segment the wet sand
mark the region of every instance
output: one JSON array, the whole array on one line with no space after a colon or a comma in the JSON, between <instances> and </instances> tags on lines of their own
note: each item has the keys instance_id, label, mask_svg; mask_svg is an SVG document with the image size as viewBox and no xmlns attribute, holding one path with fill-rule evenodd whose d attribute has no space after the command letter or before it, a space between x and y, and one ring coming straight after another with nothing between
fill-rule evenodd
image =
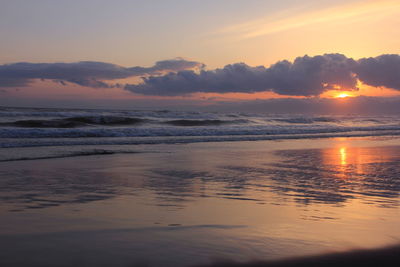
<instances>
[{"instance_id":1,"label":"wet sand","mask_svg":"<svg viewBox=\"0 0 400 267\"><path fill-rule=\"evenodd\" d=\"M323 267L338 266L346 267L349 266L381 266L394 267L400 265L400 246L391 246L393 247L388 247L371 250L361 250L346 252L321 255L288 259L273 261L243 263L227 262L216 263L206 266L209 267L311 267L325 266Z\"/></svg>"},{"instance_id":2,"label":"wet sand","mask_svg":"<svg viewBox=\"0 0 400 267\"><path fill-rule=\"evenodd\" d=\"M399 181L400 141L392 138L340 138L328 139L223 143L209 143L176 145L132 146L137 153L86 156L9 162L0 162L0 215L0 266L182 266L205 265L228 260L238 262L267 261L353 250L377 248L400 243Z\"/></svg>"}]
</instances>

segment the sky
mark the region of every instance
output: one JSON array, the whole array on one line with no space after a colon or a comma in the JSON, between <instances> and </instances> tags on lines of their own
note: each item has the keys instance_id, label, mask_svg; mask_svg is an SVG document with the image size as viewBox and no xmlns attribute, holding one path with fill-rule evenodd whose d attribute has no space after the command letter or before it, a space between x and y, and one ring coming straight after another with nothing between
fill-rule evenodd
<instances>
[{"instance_id":1,"label":"sky","mask_svg":"<svg viewBox=\"0 0 400 267\"><path fill-rule=\"evenodd\" d=\"M303 102L312 99L330 99L334 101L353 101L357 98L379 99L384 98L391 101L400 97L400 1L394 0L317 0L299 1L291 0L270 1L264 0L205 0L201 1L183 0L116 0L112 1L100 0L0 0L0 106L21 106L115 108L208 108L244 108L256 103L262 107L280 99Z\"/></svg>"}]
</instances>

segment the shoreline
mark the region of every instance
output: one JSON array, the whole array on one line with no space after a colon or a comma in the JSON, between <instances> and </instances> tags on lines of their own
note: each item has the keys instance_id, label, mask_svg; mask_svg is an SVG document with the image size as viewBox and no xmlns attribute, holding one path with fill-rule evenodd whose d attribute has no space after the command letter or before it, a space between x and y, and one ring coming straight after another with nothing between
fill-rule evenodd
<instances>
[{"instance_id":1,"label":"shoreline","mask_svg":"<svg viewBox=\"0 0 400 267\"><path fill-rule=\"evenodd\" d=\"M85 156L118 155L125 154L163 152L177 151L182 147L191 147L203 150L203 147L210 149L218 148L241 149L248 149L246 148L256 149L263 147L269 151L289 149L307 149L312 148L316 149L333 147L339 145L344 145L350 147L369 147L392 146L400 146L400 136L365 136L361 137L334 137L312 138L297 139L293 138L287 139L255 140L246 140L226 141L216 142L212 141L206 142L176 143L144 144L94 145L37 146L19 147L7 147L0 150L0 163L7 162L33 160L48 160L62 158L69 158Z\"/></svg>"}]
</instances>

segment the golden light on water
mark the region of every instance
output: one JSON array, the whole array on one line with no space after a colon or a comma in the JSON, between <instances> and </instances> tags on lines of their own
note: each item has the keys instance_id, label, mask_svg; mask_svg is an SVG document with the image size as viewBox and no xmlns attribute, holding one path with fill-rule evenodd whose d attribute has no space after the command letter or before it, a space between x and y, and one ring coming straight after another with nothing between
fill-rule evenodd
<instances>
[{"instance_id":1,"label":"golden light on water","mask_svg":"<svg viewBox=\"0 0 400 267\"><path fill-rule=\"evenodd\" d=\"M335 166L337 173L337 177L343 179L354 179L357 175L364 174L371 171L367 165L371 163L384 162L391 159L393 156L393 152L388 149L384 150L380 148L354 147L349 146L347 142L343 142L337 146L333 149L324 150L322 154L323 164L331 166ZM380 151L384 151L385 155L384 153Z\"/></svg>"},{"instance_id":2,"label":"golden light on water","mask_svg":"<svg viewBox=\"0 0 400 267\"><path fill-rule=\"evenodd\" d=\"M346 147L341 147L340 150L340 163L342 166L347 164L347 154Z\"/></svg>"}]
</instances>

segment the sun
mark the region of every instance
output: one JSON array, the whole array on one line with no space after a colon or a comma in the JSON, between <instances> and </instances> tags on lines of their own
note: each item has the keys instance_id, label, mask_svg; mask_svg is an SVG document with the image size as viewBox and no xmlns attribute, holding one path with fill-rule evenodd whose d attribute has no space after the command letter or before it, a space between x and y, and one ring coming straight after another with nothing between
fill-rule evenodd
<instances>
[{"instance_id":1,"label":"sun","mask_svg":"<svg viewBox=\"0 0 400 267\"><path fill-rule=\"evenodd\" d=\"M337 98L346 98L352 96L346 93L339 93L339 94L334 97Z\"/></svg>"}]
</instances>

